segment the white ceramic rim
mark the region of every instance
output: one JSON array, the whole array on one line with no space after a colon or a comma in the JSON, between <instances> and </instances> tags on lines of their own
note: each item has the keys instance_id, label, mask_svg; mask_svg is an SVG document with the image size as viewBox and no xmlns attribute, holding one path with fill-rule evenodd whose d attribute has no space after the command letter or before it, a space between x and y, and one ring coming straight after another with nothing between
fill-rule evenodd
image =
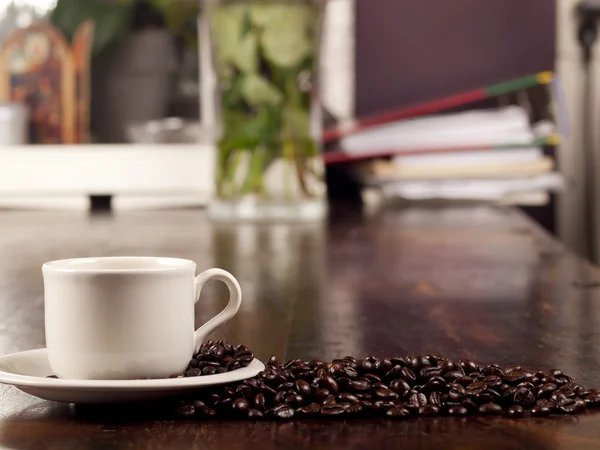
<instances>
[{"instance_id":1,"label":"white ceramic rim","mask_svg":"<svg viewBox=\"0 0 600 450\"><path fill-rule=\"evenodd\" d=\"M194 261L188 259L169 257L143 256L102 256L100 257L89 257L62 259L45 262L42 267L43 271L66 273L141 273L173 271L178 271L192 268L195 272L196 264ZM104 262L125 262L129 263L142 262L153 262L154 264L150 267L94 267L94 263L100 264Z\"/></svg>"},{"instance_id":2,"label":"white ceramic rim","mask_svg":"<svg viewBox=\"0 0 600 450\"><path fill-rule=\"evenodd\" d=\"M169 390L178 388L210 386L245 380L254 377L265 369L264 363L255 358L248 366L229 372L218 374L194 377L139 380L93 380L59 379L17 374L0 370L0 383L11 385L50 388L66 388L116 390L133 390L137 391L154 390ZM13 359L25 356L34 356L47 359L47 349L44 348L9 354L0 358L0 364L9 359Z\"/></svg>"}]
</instances>

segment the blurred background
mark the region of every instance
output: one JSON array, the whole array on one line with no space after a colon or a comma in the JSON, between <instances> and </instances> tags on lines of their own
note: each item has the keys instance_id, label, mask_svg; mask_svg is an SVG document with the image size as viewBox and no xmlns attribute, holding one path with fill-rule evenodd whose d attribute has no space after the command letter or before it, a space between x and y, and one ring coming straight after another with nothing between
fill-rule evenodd
<instances>
[{"instance_id":1,"label":"blurred background","mask_svg":"<svg viewBox=\"0 0 600 450\"><path fill-rule=\"evenodd\" d=\"M366 214L380 208L400 208L413 203L492 203L519 207L574 251L595 261L600 249L596 234L599 211L596 178L600 148L600 95L595 40L600 4L570 0L419 0L345 0L285 2L232 1L160 0L0 0L0 207L73 211L184 208L209 208L215 218L248 220L265 214L272 219L317 220L326 214L318 202L356 202ZM308 5L319 10L313 13L287 15L289 9Z\"/></svg>"}]
</instances>

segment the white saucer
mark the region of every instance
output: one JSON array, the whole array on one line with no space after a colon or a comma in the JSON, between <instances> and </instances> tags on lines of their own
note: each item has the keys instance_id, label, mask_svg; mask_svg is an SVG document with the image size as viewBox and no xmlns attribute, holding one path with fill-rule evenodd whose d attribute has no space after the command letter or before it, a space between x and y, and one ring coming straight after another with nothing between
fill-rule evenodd
<instances>
[{"instance_id":1,"label":"white saucer","mask_svg":"<svg viewBox=\"0 0 600 450\"><path fill-rule=\"evenodd\" d=\"M6 355L0 359L0 383L12 385L29 394L43 399L61 402L84 404L124 403L162 399L179 395L194 389L244 380L255 376L266 368L264 364L255 359L246 367L226 373L194 377L144 380L78 380L47 378L52 373L49 363L46 349L38 349Z\"/></svg>"}]
</instances>

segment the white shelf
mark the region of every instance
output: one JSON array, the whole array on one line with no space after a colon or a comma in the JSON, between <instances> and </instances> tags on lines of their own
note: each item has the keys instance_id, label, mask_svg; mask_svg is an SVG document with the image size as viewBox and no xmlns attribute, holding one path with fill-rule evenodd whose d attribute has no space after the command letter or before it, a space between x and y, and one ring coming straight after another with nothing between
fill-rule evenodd
<instances>
[{"instance_id":1,"label":"white shelf","mask_svg":"<svg viewBox=\"0 0 600 450\"><path fill-rule=\"evenodd\" d=\"M121 145L93 145L66 145L48 146L44 145L8 146L0 147L0 207L80 209L87 209L89 205L88 197L92 195L110 195L114 197L113 206L118 209L205 205L213 193L215 149L211 146L198 144L140 145L125 144Z\"/></svg>"}]
</instances>

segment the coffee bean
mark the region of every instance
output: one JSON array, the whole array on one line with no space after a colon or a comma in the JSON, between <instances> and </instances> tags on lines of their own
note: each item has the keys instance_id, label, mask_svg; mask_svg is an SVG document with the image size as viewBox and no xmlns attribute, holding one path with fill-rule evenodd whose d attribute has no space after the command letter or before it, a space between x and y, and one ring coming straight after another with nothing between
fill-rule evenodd
<instances>
[{"instance_id":1,"label":"coffee bean","mask_svg":"<svg viewBox=\"0 0 600 450\"><path fill-rule=\"evenodd\" d=\"M336 399L334 395L330 395L326 397L326 398L322 400L321 404L324 405L336 404Z\"/></svg>"},{"instance_id":2,"label":"coffee bean","mask_svg":"<svg viewBox=\"0 0 600 450\"><path fill-rule=\"evenodd\" d=\"M557 385L553 383L546 383L539 387L537 391L537 396L540 397L544 396L548 396L557 389Z\"/></svg>"},{"instance_id":3,"label":"coffee bean","mask_svg":"<svg viewBox=\"0 0 600 450\"><path fill-rule=\"evenodd\" d=\"M430 367L425 367L419 372L419 376L423 379L429 380L430 378L434 377L438 377L442 375L442 369L439 367L434 367L428 366Z\"/></svg>"},{"instance_id":4,"label":"coffee bean","mask_svg":"<svg viewBox=\"0 0 600 450\"><path fill-rule=\"evenodd\" d=\"M310 385L305 380L299 379L300 380L296 380L294 385L298 393L305 396L310 396L312 391Z\"/></svg>"},{"instance_id":5,"label":"coffee bean","mask_svg":"<svg viewBox=\"0 0 600 450\"><path fill-rule=\"evenodd\" d=\"M494 403L487 403L482 405L481 405L478 410L480 414L488 415L492 415L501 413L503 408L499 405Z\"/></svg>"},{"instance_id":6,"label":"coffee bean","mask_svg":"<svg viewBox=\"0 0 600 450\"><path fill-rule=\"evenodd\" d=\"M179 416L184 418L188 418L194 416L195 413L195 409L193 405L189 404L182 404L175 409L175 413Z\"/></svg>"},{"instance_id":7,"label":"coffee bean","mask_svg":"<svg viewBox=\"0 0 600 450\"><path fill-rule=\"evenodd\" d=\"M295 410L296 415L301 416L313 416L319 413L320 411L320 407L316 407L316 409L313 405L309 405L307 406L303 406Z\"/></svg>"},{"instance_id":8,"label":"coffee bean","mask_svg":"<svg viewBox=\"0 0 600 450\"><path fill-rule=\"evenodd\" d=\"M350 387L357 391L368 391L371 387L369 381L364 381L354 380L349 383Z\"/></svg>"},{"instance_id":9,"label":"coffee bean","mask_svg":"<svg viewBox=\"0 0 600 450\"><path fill-rule=\"evenodd\" d=\"M401 394L402 393L407 391L411 389L411 388L407 381L402 378L398 378L390 382L390 389L397 393Z\"/></svg>"},{"instance_id":10,"label":"coffee bean","mask_svg":"<svg viewBox=\"0 0 600 450\"><path fill-rule=\"evenodd\" d=\"M466 359L459 361L460 366L462 367L464 371L467 375L471 373L479 371L478 370L478 366L473 361Z\"/></svg>"},{"instance_id":11,"label":"coffee bean","mask_svg":"<svg viewBox=\"0 0 600 450\"><path fill-rule=\"evenodd\" d=\"M363 406L359 404L353 404L351 405L345 409L345 413L348 415L353 415L360 414L363 410Z\"/></svg>"},{"instance_id":12,"label":"coffee bean","mask_svg":"<svg viewBox=\"0 0 600 450\"><path fill-rule=\"evenodd\" d=\"M249 405L248 401L244 398L239 398L234 401L232 405L233 409L239 412L240 413L248 413L249 409Z\"/></svg>"},{"instance_id":13,"label":"coffee bean","mask_svg":"<svg viewBox=\"0 0 600 450\"><path fill-rule=\"evenodd\" d=\"M488 375L490 376L486 376L482 381L489 387L493 387L492 388L500 386L502 383L502 379L500 376L494 375Z\"/></svg>"},{"instance_id":14,"label":"coffee bean","mask_svg":"<svg viewBox=\"0 0 600 450\"><path fill-rule=\"evenodd\" d=\"M401 407L392 407L386 411L385 416L389 418L401 418L410 416L410 412L408 409Z\"/></svg>"},{"instance_id":15,"label":"coffee bean","mask_svg":"<svg viewBox=\"0 0 600 450\"><path fill-rule=\"evenodd\" d=\"M551 411L550 409L546 407L534 406L531 410L531 412L532 416L541 417L547 416L550 415Z\"/></svg>"},{"instance_id":16,"label":"coffee bean","mask_svg":"<svg viewBox=\"0 0 600 450\"><path fill-rule=\"evenodd\" d=\"M519 387L521 388L517 388L514 394L513 399L514 404L525 406L528 406L534 403L534 396L532 392L524 387Z\"/></svg>"},{"instance_id":17,"label":"coffee bean","mask_svg":"<svg viewBox=\"0 0 600 450\"><path fill-rule=\"evenodd\" d=\"M427 405L419 407L417 413L420 415L427 416L431 416L438 415L440 411L440 407L430 405Z\"/></svg>"},{"instance_id":18,"label":"coffee bean","mask_svg":"<svg viewBox=\"0 0 600 450\"><path fill-rule=\"evenodd\" d=\"M585 396L583 400L585 401L585 403L591 406L600 406L600 395L596 394L590 394Z\"/></svg>"},{"instance_id":19,"label":"coffee bean","mask_svg":"<svg viewBox=\"0 0 600 450\"><path fill-rule=\"evenodd\" d=\"M410 404L417 407L426 405L427 403L427 397L422 393L415 393L410 396L409 403Z\"/></svg>"},{"instance_id":20,"label":"coffee bean","mask_svg":"<svg viewBox=\"0 0 600 450\"><path fill-rule=\"evenodd\" d=\"M414 372L408 367L403 367L401 371L400 376L409 382L415 382L416 380L416 376Z\"/></svg>"},{"instance_id":21,"label":"coffee bean","mask_svg":"<svg viewBox=\"0 0 600 450\"><path fill-rule=\"evenodd\" d=\"M304 402L304 400L302 396L298 394L290 394L285 398L285 402L294 407L301 406Z\"/></svg>"},{"instance_id":22,"label":"coffee bean","mask_svg":"<svg viewBox=\"0 0 600 450\"><path fill-rule=\"evenodd\" d=\"M250 409L248 412L248 418L255 419L257 419L264 418L264 414L262 411L255 409Z\"/></svg>"},{"instance_id":23,"label":"coffee bean","mask_svg":"<svg viewBox=\"0 0 600 450\"><path fill-rule=\"evenodd\" d=\"M338 395L338 400L344 402L348 402L352 404L358 404L360 403L360 399L355 395L350 393L344 392L342 392L342 393Z\"/></svg>"},{"instance_id":24,"label":"coffee bean","mask_svg":"<svg viewBox=\"0 0 600 450\"><path fill-rule=\"evenodd\" d=\"M383 399L389 399L396 398L397 394L394 392L386 388L380 388L382 389L377 389L375 392L375 397Z\"/></svg>"},{"instance_id":25,"label":"coffee bean","mask_svg":"<svg viewBox=\"0 0 600 450\"><path fill-rule=\"evenodd\" d=\"M345 407L340 405L334 404L330 404L332 405L326 405L322 407L320 411L321 415L329 416L333 416L343 414L345 411Z\"/></svg>"},{"instance_id":26,"label":"coffee bean","mask_svg":"<svg viewBox=\"0 0 600 450\"><path fill-rule=\"evenodd\" d=\"M522 406L518 405L512 405L508 410L507 412L510 417L522 417L524 414L524 409Z\"/></svg>"},{"instance_id":27,"label":"coffee bean","mask_svg":"<svg viewBox=\"0 0 600 450\"><path fill-rule=\"evenodd\" d=\"M281 365L273 356L268 362L265 370L256 377L237 383L212 387L172 407L180 417L204 417L236 413L242 416L257 419L267 415L274 418L289 419L296 416L371 415L376 414L391 418L409 415L439 415L441 411L450 415L479 414L499 414L504 407L509 417L520 417L528 410L535 416L543 416L555 412L569 414L581 411L587 407L600 406L600 390L584 388L559 370L536 371L514 366L504 370L496 364L481 366L470 360L455 362L437 355L412 355L405 358L383 358L369 357L359 360L350 356L328 362L316 360L308 361L293 359ZM249 365L254 356L246 346L233 346L227 342L208 340L190 362L185 373L173 376L198 376L220 373Z\"/></svg>"},{"instance_id":28,"label":"coffee bean","mask_svg":"<svg viewBox=\"0 0 600 450\"><path fill-rule=\"evenodd\" d=\"M442 406L442 397L440 393L438 392L433 392L429 395L428 399L428 403L433 406L440 407Z\"/></svg>"},{"instance_id":29,"label":"coffee bean","mask_svg":"<svg viewBox=\"0 0 600 450\"><path fill-rule=\"evenodd\" d=\"M464 376L465 375L461 372L457 371L453 371L449 372L446 372L443 376L444 379L449 382L453 382Z\"/></svg>"}]
</instances>

